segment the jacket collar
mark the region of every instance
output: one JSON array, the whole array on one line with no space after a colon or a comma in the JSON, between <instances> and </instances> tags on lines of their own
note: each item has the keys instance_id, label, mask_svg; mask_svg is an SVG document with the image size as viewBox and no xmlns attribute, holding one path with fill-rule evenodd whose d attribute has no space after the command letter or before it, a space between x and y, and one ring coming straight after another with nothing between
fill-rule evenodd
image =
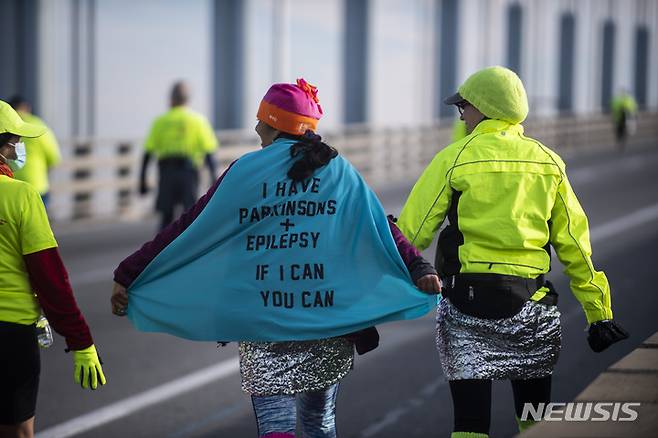
<instances>
[{"instance_id":1,"label":"jacket collar","mask_svg":"<svg viewBox=\"0 0 658 438\"><path fill-rule=\"evenodd\" d=\"M511 124L508 122L496 119L486 119L479 123L475 128L471 134L478 134L498 132L503 131L503 130L508 131L512 134L523 134L524 130L523 126L520 124Z\"/></svg>"}]
</instances>

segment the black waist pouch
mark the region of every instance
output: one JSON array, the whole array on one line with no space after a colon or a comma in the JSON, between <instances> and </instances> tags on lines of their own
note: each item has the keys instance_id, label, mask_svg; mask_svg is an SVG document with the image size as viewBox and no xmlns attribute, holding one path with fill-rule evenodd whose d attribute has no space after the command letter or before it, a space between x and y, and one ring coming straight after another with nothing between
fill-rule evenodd
<instances>
[{"instance_id":1,"label":"black waist pouch","mask_svg":"<svg viewBox=\"0 0 658 438\"><path fill-rule=\"evenodd\" d=\"M495 274L460 274L448 278L446 287L443 291L443 296L449 299L452 304L462 313L484 319L498 319L509 318L516 315L535 292L544 285L544 278L542 274L536 279L527 279L515 276Z\"/></svg>"}]
</instances>

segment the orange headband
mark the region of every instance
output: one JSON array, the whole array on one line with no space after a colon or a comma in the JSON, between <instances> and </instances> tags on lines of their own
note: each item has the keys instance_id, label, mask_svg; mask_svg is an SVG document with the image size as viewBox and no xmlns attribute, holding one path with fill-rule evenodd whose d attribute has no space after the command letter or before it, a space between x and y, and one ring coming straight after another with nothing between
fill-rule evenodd
<instances>
[{"instance_id":1,"label":"orange headband","mask_svg":"<svg viewBox=\"0 0 658 438\"><path fill-rule=\"evenodd\" d=\"M257 115L257 119L280 131L295 135L303 135L308 130L316 131L318 120L312 118L286 111L262 99Z\"/></svg>"}]
</instances>

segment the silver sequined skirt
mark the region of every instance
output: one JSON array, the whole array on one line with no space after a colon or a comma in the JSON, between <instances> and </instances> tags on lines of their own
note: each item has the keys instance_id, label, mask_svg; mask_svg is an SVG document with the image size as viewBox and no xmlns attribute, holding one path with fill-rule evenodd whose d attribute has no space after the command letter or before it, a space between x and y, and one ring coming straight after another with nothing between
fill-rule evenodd
<instances>
[{"instance_id":1,"label":"silver sequined skirt","mask_svg":"<svg viewBox=\"0 0 658 438\"><path fill-rule=\"evenodd\" d=\"M354 344L345 338L331 338L315 341L273 342L241 342L239 346L240 368L242 380L242 389L249 394L256 395L294 394L302 392L322 390L337 382L350 372L353 366Z\"/></svg>"},{"instance_id":2,"label":"silver sequined skirt","mask_svg":"<svg viewBox=\"0 0 658 438\"><path fill-rule=\"evenodd\" d=\"M556 306L548 306L532 301L527 302L518 314L510 318L491 320L474 317L461 312L444 297L437 308L437 324L436 341L444 374L448 380L471 379L523 379L544 377L551 374L558 359L561 343L560 314Z\"/></svg>"}]
</instances>

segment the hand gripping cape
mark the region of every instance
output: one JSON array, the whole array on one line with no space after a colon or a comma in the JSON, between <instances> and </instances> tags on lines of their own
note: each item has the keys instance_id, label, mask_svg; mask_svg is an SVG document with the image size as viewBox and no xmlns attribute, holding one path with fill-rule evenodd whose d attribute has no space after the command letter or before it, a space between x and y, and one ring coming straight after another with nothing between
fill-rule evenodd
<instances>
[{"instance_id":1,"label":"hand gripping cape","mask_svg":"<svg viewBox=\"0 0 658 438\"><path fill-rule=\"evenodd\" d=\"M436 298L416 289L398 252L381 204L354 168L340 156L321 168L307 181L295 183L285 176L294 159L290 157L291 140L278 140L267 148L241 157L230 169L205 208L192 224L154 259L129 288L128 318L142 331L163 332L187 339L206 341L283 341L319 339L343 335L389 321L422 317L436 304Z\"/></svg>"}]
</instances>

